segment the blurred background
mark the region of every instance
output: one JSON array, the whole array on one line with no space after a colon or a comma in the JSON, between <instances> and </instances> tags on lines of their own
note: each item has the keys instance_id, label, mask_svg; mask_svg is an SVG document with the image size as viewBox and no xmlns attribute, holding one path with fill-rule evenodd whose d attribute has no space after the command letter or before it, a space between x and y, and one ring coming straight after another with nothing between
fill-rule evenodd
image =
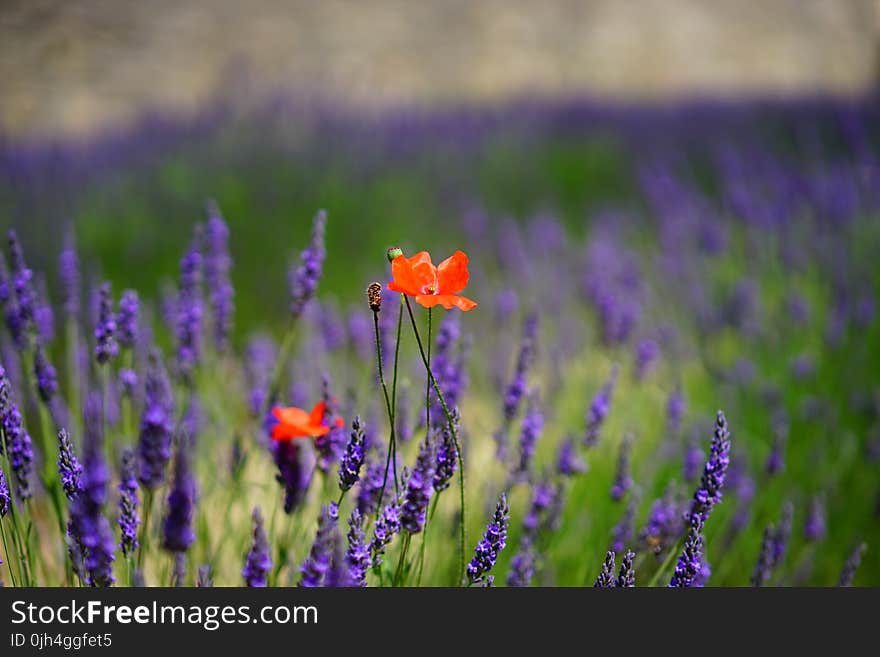
<instances>
[{"instance_id":1,"label":"blurred background","mask_svg":"<svg viewBox=\"0 0 880 657\"><path fill-rule=\"evenodd\" d=\"M252 105L283 90L302 90L361 106L495 102L527 95L638 98L679 97L683 94L768 95L823 92L853 94L875 85L880 73L880 2L876 0L668 0L555 0L538 4L524 0L450 0L427 3L385 0L367 2L282 0L188 2L159 0L143 3L108 0L6 0L0 4L0 130L13 135L84 134L132 120L145 110L194 111L220 98Z\"/></svg>"}]
</instances>

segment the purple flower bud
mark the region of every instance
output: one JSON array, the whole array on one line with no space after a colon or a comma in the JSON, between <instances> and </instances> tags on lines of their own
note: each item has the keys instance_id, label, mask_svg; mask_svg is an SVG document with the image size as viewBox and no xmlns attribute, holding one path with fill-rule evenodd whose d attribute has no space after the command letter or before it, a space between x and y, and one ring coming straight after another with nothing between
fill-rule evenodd
<instances>
[{"instance_id":1,"label":"purple flower bud","mask_svg":"<svg viewBox=\"0 0 880 657\"><path fill-rule=\"evenodd\" d=\"M700 485L694 495L688 516L700 515L704 521L708 519L712 509L722 498L722 491L726 472L730 462L730 436L726 419L723 412L719 410L717 414L714 434L710 449L710 456L705 465Z\"/></svg>"},{"instance_id":2,"label":"purple flower bud","mask_svg":"<svg viewBox=\"0 0 880 657\"><path fill-rule=\"evenodd\" d=\"M614 482L611 491L611 499L615 501L621 500L625 494L629 491L633 484L632 478L630 472L630 462L631 436L626 436L622 442L618 458Z\"/></svg>"},{"instance_id":3,"label":"purple flower bud","mask_svg":"<svg viewBox=\"0 0 880 657\"><path fill-rule=\"evenodd\" d=\"M139 481L146 489L154 489L165 481L165 470L172 455L171 440L173 417L173 399L167 374L158 351L154 351L150 354L145 383L145 399L140 424L139 447L138 445L140 466Z\"/></svg>"},{"instance_id":4,"label":"purple flower bud","mask_svg":"<svg viewBox=\"0 0 880 657\"><path fill-rule=\"evenodd\" d=\"M119 487L119 514L118 521L121 537L120 548L125 556L131 555L138 547L137 531L140 524L139 512L138 483L136 476L136 456L134 450L129 448L124 450L122 456Z\"/></svg>"},{"instance_id":5,"label":"purple flower bud","mask_svg":"<svg viewBox=\"0 0 880 657\"><path fill-rule=\"evenodd\" d=\"M682 553L679 558L673 575L668 587L679 588L686 588L694 586L696 581L701 575L703 563L703 532L704 516L693 512L689 519L689 525Z\"/></svg>"},{"instance_id":6,"label":"purple flower bud","mask_svg":"<svg viewBox=\"0 0 880 657\"><path fill-rule=\"evenodd\" d=\"M534 575L536 562L536 557L532 539L529 534L524 534L521 540L519 550L512 560L509 575L508 573L507 585L511 587L528 587Z\"/></svg>"},{"instance_id":7,"label":"purple flower bud","mask_svg":"<svg viewBox=\"0 0 880 657\"><path fill-rule=\"evenodd\" d=\"M11 508L12 500L6 477L2 468L0 468L0 518L5 517Z\"/></svg>"},{"instance_id":8,"label":"purple flower bud","mask_svg":"<svg viewBox=\"0 0 880 657\"><path fill-rule=\"evenodd\" d=\"M63 428L58 432L59 456L58 461L59 475L62 483L62 487L68 500L73 500L81 489L81 480L83 469L76 456L71 442L67 430Z\"/></svg>"},{"instance_id":9,"label":"purple flower bud","mask_svg":"<svg viewBox=\"0 0 880 657\"><path fill-rule=\"evenodd\" d=\"M117 327L113 312L110 282L104 282L99 289L99 307L97 323L94 331L95 343L95 356L98 364L105 364L117 356L119 348L116 338Z\"/></svg>"},{"instance_id":10,"label":"purple flower bud","mask_svg":"<svg viewBox=\"0 0 880 657\"><path fill-rule=\"evenodd\" d=\"M812 498L804 528L804 536L807 541L817 541L821 540L825 537L827 529L825 507L823 498L817 495Z\"/></svg>"},{"instance_id":11,"label":"purple flower bud","mask_svg":"<svg viewBox=\"0 0 880 657\"><path fill-rule=\"evenodd\" d=\"M533 391L530 396L528 409L522 423L520 438L520 448L519 461L516 472L521 474L528 473L534 455L537 442L543 429L543 416L538 399L537 392Z\"/></svg>"},{"instance_id":12,"label":"purple flower bud","mask_svg":"<svg viewBox=\"0 0 880 657\"><path fill-rule=\"evenodd\" d=\"M635 587L635 574L633 564L635 553L629 550L627 550L622 561L618 576L616 582L616 587L626 588Z\"/></svg>"},{"instance_id":13,"label":"purple flower bud","mask_svg":"<svg viewBox=\"0 0 880 657\"><path fill-rule=\"evenodd\" d=\"M636 376L638 380L642 380L654 365L660 354L660 350L659 345L653 340L647 339L639 342L636 353Z\"/></svg>"},{"instance_id":14,"label":"purple flower bud","mask_svg":"<svg viewBox=\"0 0 880 657\"><path fill-rule=\"evenodd\" d=\"M641 540L657 555L661 554L664 549L670 545L680 536L683 529L683 523L681 510L675 498L675 487L670 485L663 497L655 501L652 506L645 526L640 535Z\"/></svg>"},{"instance_id":15,"label":"purple flower bud","mask_svg":"<svg viewBox=\"0 0 880 657\"><path fill-rule=\"evenodd\" d=\"M21 349L26 347L30 338L29 334L34 326L36 303L36 296L33 283L33 272L27 266L21 245L14 230L9 230L8 235L8 241L9 245L12 289L14 296L9 296L16 303L12 304L7 301L7 310L13 310L16 314L15 318L7 317L7 322L17 347Z\"/></svg>"},{"instance_id":16,"label":"purple flower bud","mask_svg":"<svg viewBox=\"0 0 880 657\"><path fill-rule=\"evenodd\" d=\"M338 506L332 502L327 506L322 507L316 536L311 548L309 555L303 563L300 569L301 574L300 587L319 587L326 584L326 579L331 567L334 552L340 539L338 533Z\"/></svg>"},{"instance_id":17,"label":"purple flower bud","mask_svg":"<svg viewBox=\"0 0 880 657\"><path fill-rule=\"evenodd\" d=\"M862 556L867 549L867 545L861 542L855 549L845 563L838 581L838 587L848 587L852 586L855 575L861 562Z\"/></svg>"},{"instance_id":18,"label":"purple flower bud","mask_svg":"<svg viewBox=\"0 0 880 657\"><path fill-rule=\"evenodd\" d=\"M325 244L325 231L327 216L326 211L322 210L317 213L313 221L310 243L302 252L300 258L300 264L295 270L291 270L288 276L291 298L290 307L291 313L294 318L301 316L306 304L311 300L315 293L322 274L323 264L326 255Z\"/></svg>"},{"instance_id":19,"label":"purple flower bud","mask_svg":"<svg viewBox=\"0 0 880 657\"><path fill-rule=\"evenodd\" d=\"M705 455L696 440L689 440L684 450L683 467L683 477L686 482L693 482L697 477L703 464L705 463Z\"/></svg>"},{"instance_id":20,"label":"purple flower bud","mask_svg":"<svg viewBox=\"0 0 880 657\"><path fill-rule=\"evenodd\" d=\"M574 436L567 436L560 446L557 462L557 470L560 475L567 477L582 473L586 471L586 464L577 452Z\"/></svg>"},{"instance_id":21,"label":"purple flower bud","mask_svg":"<svg viewBox=\"0 0 880 657\"><path fill-rule=\"evenodd\" d=\"M34 323L36 330L38 341L44 344L49 344L54 338L54 312L47 292L45 277L39 274L36 278L36 300L34 310Z\"/></svg>"},{"instance_id":22,"label":"purple flower bud","mask_svg":"<svg viewBox=\"0 0 880 657\"><path fill-rule=\"evenodd\" d=\"M133 399L136 393L136 389L138 384L138 375L135 370L127 368L121 368L118 373L118 383L124 396L129 399Z\"/></svg>"},{"instance_id":23,"label":"purple flower bud","mask_svg":"<svg viewBox=\"0 0 880 657\"><path fill-rule=\"evenodd\" d=\"M444 424L440 431L441 435L436 451L435 466L433 478L433 487L435 491L439 492L448 488L458 466L458 453L448 424ZM457 409L453 409L452 414L453 424L457 431L459 422L459 414Z\"/></svg>"},{"instance_id":24,"label":"purple flower bud","mask_svg":"<svg viewBox=\"0 0 880 657\"><path fill-rule=\"evenodd\" d=\"M493 568L498 556L505 546L509 521L509 508L507 502L506 495L502 493L497 503L493 518L475 549L475 555L467 567L467 576L471 584L483 581L488 572Z\"/></svg>"},{"instance_id":25,"label":"purple flower bud","mask_svg":"<svg viewBox=\"0 0 880 657\"><path fill-rule=\"evenodd\" d=\"M775 475L782 471L784 464L784 454L788 433L788 426L787 421L783 418L777 418L774 424L774 433L772 449L765 463L765 471L770 475Z\"/></svg>"},{"instance_id":26,"label":"purple flower bud","mask_svg":"<svg viewBox=\"0 0 880 657\"><path fill-rule=\"evenodd\" d=\"M325 405L323 424L331 428L328 433L315 439L314 445L318 456L318 467L323 472L327 472L337 462L341 459L346 445L344 428L337 424L338 415L336 411L336 401L331 391L331 384L329 375L325 373L322 379L322 399Z\"/></svg>"},{"instance_id":27,"label":"purple flower bud","mask_svg":"<svg viewBox=\"0 0 880 657\"><path fill-rule=\"evenodd\" d=\"M20 500L24 501L32 497L31 480L33 468L34 454L30 436L24 426L20 411L12 399L10 385L4 369L0 365L0 423L5 441L4 445L15 482L15 493Z\"/></svg>"},{"instance_id":28,"label":"purple flower bud","mask_svg":"<svg viewBox=\"0 0 880 657\"><path fill-rule=\"evenodd\" d=\"M247 555L242 572L243 577L248 587L266 587L268 583L268 576L271 571L272 564L269 545L264 526L263 518L259 507L255 507L252 514L253 524L253 540L251 548Z\"/></svg>"},{"instance_id":29,"label":"purple flower bud","mask_svg":"<svg viewBox=\"0 0 880 657\"><path fill-rule=\"evenodd\" d=\"M609 550L606 555L601 571L594 585L595 588L612 588L616 586L615 569L615 560L616 556L614 551Z\"/></svg>"},{"instance_id":30,"label":"purple flower bud","mask_svg":"<svg viewBox=\"0 0 880 657\"><path fill-rule=\"evenodd\" d=\"M177 444L175 459L174 475L167 501L165 518L163 524L163 547L170 552L182 553L187 551L195 540L195 533L193 527L193 519L196 496L196 486L191 469L189 447L184 439Z\"/></svg>"},{"instance_id":31,"label":"purple flower bud","mask_svg":"<svg viewBox=\"0 0 880 657\"><path fill-rule=\"evenodd\" d=\"M119 302L119 308L116 319L119 345L124 348L132 348L136 345L138 338L139 304L139 298L137 292L129 289L130 290L124 290Z\"/></svg>"},{"instance_id":32,"label":"purple flower bud","mask_svg":"<svg viewBox=\"0 0 880 657\"><path fill-rule=\"evenodd\" d=\"M353 420L350 438L340 464L339 473L339 486L342 491L346 491L353 487L358 481L360 470L363 464L365 455L364 434L359 415Z\"/></svg>"},{"instance_id":33,"label":"purple flower bud","mask_svg":"<svg viewBox=\"0 0 880 657\"><path fill-rule=\"evenodd\" d=\"M434 461L431 445L426 442L422 442L416 464L409 478L400 516L403 529L411 533L420 533L425 525L427 508L433 489Z\"/></svg>"},{"instance_id":34,"label":"purple flower bud","mask_svg":"<svg viewBox=\"0 0 880 657\"><path fill-rule=\"evenodd\" d=\"M49 404L52 400L58 390L57 374L55 369L51 364L48 359L42 344L38 342L34 352L34 370L37 386L37 392L44 403Z\"/></svg>"},{"instance_id":35,"label":"purple flower bud","mask_svg":"<svg viewBox=\"0 0 880 657\"><path fill-rule=\"evenodd\" d=\"M185 253L180 262L180 282L176 310L177 364L179 374L185 382L191 382L194 371L201 358L202 325L203 315L202 280L201 230L197 227L193 242L189 250Z\"/></svg>"},{"instance_id":36,"label":"purple flower bud","mask_svg":"<svg viewBox=\"0 0 880 657\"><path fill-rule=\"evenodd\" d=\"M676 434L680 431L682 422L686 411L686 405L684 397L680 389L676 389L669 396L666 407L667 421L668 430L670 434Z\"/></svg>"},{"instance_id":37,"label":"purple flower bud","mask_svg":"<svg viewBox=\"0 0 880 657\"><path fill-rule=\"evenodd\" d=\"M234 311L234 290L230 278L230 272L232 261L229 251L229 230L219 211L216 203L211 202L208 206L208 220L206 228L205 281L209 295L214 344L218 352L223 352L227 347L232 326Z\"/></svg>"},{"instance_id":38,"label":"purple flower bud","mask_svg":"<svg viewBox=\"0 0 880 657\"><path fill-rule=\"evenodd\" d=\"M594 447L598 441L600 430L610 410L610 406L615 385L618 373L618 366L615 364L608 379L592 402L586 417L586 430L584 436L583 443L585 447Z\"/></svg>"},{"instance_id":39,"label":"purple flower bud","mask_svg":"<svg viewBox=\"0 0 880 657\"><path fill-rule=\"evenodd\" d=\"M369 462L367 466L365 476L361 478L358 489L357 506L360 513L366 516L375 512L379 504L379 496L383 486L385 470L384 460Z\"/></svg>"},{"instance_id":40,"label":"purple flower bud","mask_svg":"<svg viewBox=\"0 0 880 657\"><path fill-rule=\"evenodd\" d=\"M354 508L349 519L348 544L345 560L347 568L346 583L352 586L362 587L366 586L366 573L371 563L370 548L366 543L364 529L364 516L360 514L358 510Z\"/></svg>"},{"instance_id":41,"label":"purple flower bud","mask_svg":"<svg viewBox=\"0 0 880 657\"><path fill-rule=\"evenodd\" d=\"M774 555L774 547L776 530L772 525L768 525L764 531L759 557L752 575L751 582L752 586L757 587L763 586L769 579L775 564Z\"/></svg>"},{"instance_id":42,"label":"purple flower bud","mask_svg":"<svg viewBox=\"0 0 880 657\"><path fill-rule=\"evenodd\" d=\"M314 456L309 445L292 440L286 441L273 441L272 450L274 460L278 470L276 480L283 486L285 495L284 506L285 513L290 514L299 507L304 500L311 482L314 462Z\"/></svg>"},{"instance_id":43,"label":"purple flower bud","mask_svg":"<svg viewBox=\"0 0 880 657\"><path fill-rule=\"evenodd\" d=\"M381 563L387 546L402 529L400 518L400 510L397 500L385 506L374 526L374 531L370 546L369 552L371 556L371 566L378 567Z\"/></svg>"},{"instance_id":44,"label":"purple flower bud","mask_svg":"<svg viewBox=\"0 0 880 657\"><path fill-rule=\"evenodd\" d=\"M504 426L496 432L497 453L501 456L505 455L508 437L506 432L516 416L528 386L527 377L535 358L538 322L537 314L530 314L526 319L524 324L522 338L515 368L512 378L506 389L503 406L503 418Z\"/></svg>"}]
</instances>

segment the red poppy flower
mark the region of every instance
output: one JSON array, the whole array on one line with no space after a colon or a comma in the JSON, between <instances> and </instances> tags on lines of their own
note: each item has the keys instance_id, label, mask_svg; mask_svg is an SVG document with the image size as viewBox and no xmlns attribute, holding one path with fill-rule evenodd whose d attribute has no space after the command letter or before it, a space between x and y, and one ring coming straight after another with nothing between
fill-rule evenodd
<instances>
[{"instance_id":1,"label":"red poppy flower","mask_svg":"<svg viewBox=\"0 0 880 657\"><path fill-rule=\"evenodd\" d=\"M316 404L310 413L297 407L273 407L272 414L279 421L272 428L272 439L278 441L288 441L295 438L324 436L330 431L330 427L323 424L326 408L325 404L322 400ZM340 427L344 426L344 420L336 417L335 426Z\"/></svg>"},{"instance_id":2,"label":"red poppy flower","mask_svg":"<svg viewBox=\"0 0 880 657\"><path fill-rule=\"evenodd\" d=\"M429 252L420 252L410 258L401 255L392 260L392 273L393 279L388 285L388 289L414 297L416 302L424 307L429 308L439 304L447 310L456 307L463 311L468 311L476 307L477 303L459 294L467 286L469 279L468 266L468 256L460 250L437 266L433 265Z\"/></svg>"}]
</instances>

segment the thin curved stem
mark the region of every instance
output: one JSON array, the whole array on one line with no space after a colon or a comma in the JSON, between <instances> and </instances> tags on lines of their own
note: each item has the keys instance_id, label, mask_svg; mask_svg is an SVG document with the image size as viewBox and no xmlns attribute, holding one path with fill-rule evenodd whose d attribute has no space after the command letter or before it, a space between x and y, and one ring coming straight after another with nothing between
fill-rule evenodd
<instances>
[{"instance_id":1,"label":"thin curved stem","mask_svg":"<svg viewBox=\"0 0 880 657\"><path fill-rule=\"evenodd\" d=\"M461 517L460 522L460 567L462 582L465 572L465 547L466 543L465 526L464 470L462 452L453 418L443 395L428 363L426 353L423 346L409 299L403 295L421 356L431 382L437 395L446 418L452 439L455 445L459 467L459 484Z\"/></svg>"},{"instance_id":2,"label":"thin curved stem","mask_svg":"<svg viewBox=\"0 0 880 657\"><path fill-rule=\"evenodd\" d=\"M381 384L386 404L386 411L389 419L390 431L389 444L386 455L386 463L376 511L377 521L381 511L389 470L393 462L393 475L396 500L399 495L398 481L396 465L396 401L397 365L401 332L403 306L401 305L399 312L392 383L392 393L389 397L384 375L378 317L378 313L374 311L374 323L378 370Z\"/></svg>"}]
</instances>

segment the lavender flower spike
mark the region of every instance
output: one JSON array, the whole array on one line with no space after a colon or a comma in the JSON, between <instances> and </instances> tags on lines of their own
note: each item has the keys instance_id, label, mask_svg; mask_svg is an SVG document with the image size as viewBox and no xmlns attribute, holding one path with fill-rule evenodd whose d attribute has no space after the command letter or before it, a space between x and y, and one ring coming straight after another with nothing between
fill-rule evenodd
<instances>
[{"instance_id":1,"label":"lavender flower spike","mask_svg":"<svg viewBox=\"0 0 880 657\"><path fill-rule=\"evenodd\" d=\"M826 514L824 502L821 496L815 496L811 501L807 518L804 528L804 536L807 541L817 541L823 539L826 533Z\"/></svg>"},{"instance_id":2,"label":"lavender flower spike","mask_svg":"<svg viewBox=\"0 0 880 657\"><path fill-rule=\"evenodd\" d=\"M557 472L564 477L570 477L582 473L586 471L586 464L582 458L578 455L574 437L568 435L560 446L557 461Z\"/></svg>"},{"instance_id":3,"label":"lavender flower spike","mask_svg":"<svg viewBox=\"0 0 880 657\"><path fill-rule=\"evenodd\" d=\"M852 586L855 574L861 562L862 556L867 549L866 543L860 543L847 560L839 578L838 583L838 587L848 587Z\"/></svg>"},{"instance_id":4,"label":"lavender flower spike","mask_svg":"<svg viewBox=\"0 0 880 657\"><path fill-rule=\"evenodd\" d=\"M0 518L4 518L11 508L12 500L10 492L3 469L0 467Z\"/></svg>"},{"instance_id":5,"label":"lavender flower spike","mask_svg":"<svg viewBox=\"0 0 880 657\"><path fill-rule=\"evenodd\" d=\"M400 515L400 510L396 501L385 506L374 526L374 531L370 546L369 552L371 556L371 567L378 567L382 562L386 547L401 530Z\"/></svg>"},{"instance_id":6,"label":"lavender flower spike","mask_svg":"<svg viewBox=\"0 0 880 657\"><path fill-rule=\"evenodd\" d=\"M167 374L158 351L154 351L150 354L145 383L145 401L140 423L140 431L138 448L140 465L139 480L146 489L153 489L165 481L165 470L172 455L171 438L173 415L173 398Z\"/></svg>"},{"instance_id":7,"label":"lavender flower spike","mask_svg":"<svg viewBox=\"0 0 880 657\"><path fill-rule=\"evenodd\" d=\"M364 516L354 509L349 519L348 546L345 559L347 567L346 584L353 586L362 587L366 586L366 573L371 561L371 551L365 540L364 527Z\"/></svg>"},{"instance_id":8,"label":"lavender flower spike","mask_svg":"<svg viewBox=\"0 0 880 657\"><path fill-rule=\"evenodd\" d=\"M252 514L253 524L253 542L242 571L242 575L248 587L267 587L268 577L272 567L269 545L264 526L263 518L259 507L255 507Z\"/></svg>"},{"instance_id":9,"label":"lavender flower spike","mask_svg":"<svg viewBox=\"0 0 880 657\"><path fill-rule=\"evenodd\" d=\"M0 424L5 442L4 446L15 482L15 491L18 498L24 502L32 496L31 484L34 456L32 444L30 436L23 424L23 420L19 409L11 399L10 384L4 369L0 365Z\"/></svg>"},{"instance_id":10,"label":"lavender flower spike","mask_svg":"<svg viewBox=\"0 0 880 657\"><path fill-rule=\"evenodd\" d=\"M97 324L94 331L95 343L95 356L98 364L105 364L117 356L119 348L116 337L117 326L113 311L113 303L111 293L111 287L109 282L104 282L99 289L99 308Z\"/></svg>"},{"instance_id":11,"label":"lavender flower spike","mask_svg":"<svg viewBox=\"0 0 880 657\"><path fill-rule=\"evenodd\" d=\"M699 515L704 521L708 519L712 509L722 498L722 488L724 483L726 471L730 462L730 436L726 419L723 412L719 410L717 414L715 428L710 450L710 456L705 466L700 485L694 494L689 513L690 516Z\"/></svg>"},{"instance_id":12,"label":"lavender flower spike","mask_svg":"<svg viewBox=\"0 0 880 657\"><path fill-rule=\"evenodd\" d=\"M633 562L636 554L628 549L623 558L616 583L616 587L626 588L635 587L635 574L633 566Z\"/></svg>"},{"instance_id":13,"label":"lavender flower spike","mask_svg":"<svg viewBox=\"0 0 880 657\"><path fill-rule=\"evenodd\" d=\"M57 374L55 369L49 361L42 344L38 342L35 349L34 356L34 370L37 386L37 391L41 399L44 403L49 404L58 390Z\"/></svg>"},{"instance_id":14,"label":"lavender flower spike","mask_svg":"<svg viewBox=\"0 0 880 657\"><path fill-rule=\"evenodd\" d=\"M139 298L137 292L133 290L128 289L123 291L119 303L119 309L117 315L116 322L118 334L118 342L121 347L130 349L134 347L138 338L139 304Z\"/></svg>"},{"instance_id":15,"label":"lavender flower spike","mask_svg":"<svg viewBox=\"0 0 880 657\"><path fill-rule=\"evenodd\" d=\"M301 574L300 587L319 587L325 584L326 577L331 568L331 563L338 539L337 523L338 519L338 507L334 502L322 507L315 539L310 550L309 555L303 563L300 570Z\"/></svg>"},{"instance_id":16,"label":"lavender flower spike","mask_svg":"<svg viewBox=\"0 0 880 657\"><path fill-rule=\"evenodd\" d=\"M325 210L320 210L314 218L310 242L308 246L302 251L300 259L301 263L296 269L291 271L288 277L291 297L290 308L293 317L298 318L316 292L319 280L322 274L323 263L326 256L325 243L325 232L327 217Z\"/></svg>"},{"instance_id":17,"label":"lavender flower spike","mask_svg":"<svg viewBox=\"0 0 880 657\"><path fill-rule=\"evenodd\" d=\"M16 317L6 317L17 347L22 348L28 344L33 327L36 309L36 295L33 283L33 272L27 266L21 245L14 230L10 230L8 236L12 282L12 288L15 300L14 309Z\"/></svg>"},{"instance_id":18,"label":"lavender flower spike","mask_svg":"<svg viewBox=\"0 0 880 657\"><path fill-rule=\"evenodd\" d=\"M615 477L611 492L611 499L615 501L620 501L633 485L632 478L630 472L630 461L629 456L632 438L627 435L622 442L618 458Z\"/></svg>"},{"instance_id":19,"label":"lavender flower spike","mask_svg":"<svg viewBox=\"0 0 880 657\"><path fill-rule=\"evenodd\" d=\"M191 382L192 376L201 356L202 321L203 315L201 280L202 257L200 251L200 233L198 225L193 243L180 262L180 282L176 312L177 361L180 377L187 383Z\"/></svg>"},{"instance_id":20,"label":"lavender flower spike","mask_svg":"<svg viewBox=\"0 0 880 657\"><path fill-rule=\"evenodd\" d=\"M602 569L594 585L595 588L612 588L616 586L616 579L614 574L615 568L615 560L616 556L614 552L609 550L606 554Z\"/></svg>"},{"instance_id":21,"label":"lavender flower spike","mask_svg":"<svg viewBox=\"0 0 880 657\"><path fill-rule=\"evenodd\" d=\"M73 500L81 489L81 478L83 469L74 452L73 447L66 429L62 428L58 433L59 454L58 463L59 473L63 489L68 500Z\"/></svg>"},{"instance_id":22,"label":"lavender flower spike","mask_svg":"<svg viewBox=\"0 0 880 657\"><path fill-rule=\"evenodd\" d=\"M586 423L586 429L583 440L584 447L593 447L598 441L600 430L609 412L613 393L615 387L619 369L617 365L613 366L610 376L592 402L587 414Z\"/></svg>"},{"instance_id":23,"label":"lavender flower spike","mask_svg":"<svg viewBox=\"0 0 880 657\"><path fill-rule=\"evenodd\" d=\"M133 449L127 448L122 455L119 489L119 514L118 521L121 537L120 548L125 556L132 555L138 547L137 531L140 524L140 519L138 511L139 504L138 491L138 482L136 476L136 456Z\"/></svg>"},{"instance_id":24,"label":"lavender flower spike","mask_svg":"<svg viewBox=\"0 0 880 657\"><path fill-rule=\"evenodd\" d=\"M543 422L544 420L536 392L533 391L530 396L527 413L523 419L520 438L520 457L516 472L519 474L524 474L528 472L534 455L537 441L543 429Z\"/></svg>"},{"instance_id":25,"label":"lavender flower spike","mask_svg":"<svg viewBox=\"0 0 880 657\"><path fill-rule=\"evenodd\" d=\"M214 344L217 351L222 352L227 348L232 325L234 310L234 291L229 274L232 262L229 252L229 230L215 202L209 202L207 210L209 219L206 226L205 281L210 298L210 306Z\"/></svg>"},{"instance_id":26,"label":"lavender flower spike","mask_svg":"<svg viewBox=\"0 0 880 657\"><path fill-rule=\"evenodd\" d=\"M506 495L502 493L497 503L493 518L480 541L475 549L475 555L467 567L467 575L470 583L482 582L486 575L494 566L498 556L505 547L509 522L509 508L507 502Z\"/></svg>"},{"instance_id":27,"label":"lavender flower spike","mask_svg":"<svg viewBox=\"0 0 880 657\"><path fill-rule=\"evenodd\" d=\"M191 470L189 449L185 441L181 440L178 444L176 449L174 477L167 500L167 507L165 519L163 525L163 547L170 552L182 553L186 552L195 540L195 534L193 528L193 519L196 489Z\"/></svg>"},{"instance_id":28,"label":"lavender flower spike","mask_svg":"<svg viewBox=\"0 0 880 657\"><path fill-rule=\"evenodd\" d=\"M434 458L430 444L422 442L416 464L409 478L400 516L402 528L411 533L418 533L422 531L426 520L427 507L432 493L434 469Z\"/></svg>"},{"instance_id":29,"label":"lavender flower spike","mask_svg":"<svg viewBox=\"0 0 880 657\"><path fill-rule=\"evenodd\" d=\"M702 573L703 545L704 540L702 535L704 520L703 515L693 513L690 517L690 522L684 545L683 551L678 560L675 571L668 586L674 588L686 588L694 586L696 581Z\"/></svg>"},{"instance_id":30,"label":"lavender flower spike","mask_svg":"<svg viewBox=\"0 0 880 657\"><path fill-rule=\"evenodd\" d=\"M343 492L348 490L354 486L359 480L359 474L365 458L364 433L361 423L361 418L357 415L352 423L352 429L350 438L340 464L339 473L339 484L340 488Z\"/></svg>"},{"instance_id":31,"label":"lavender flower spike","mask_svg":"<svg viewBox=\"0 0 880 657\"><path fill-rule=\"evenodd\" d=\"M433 488L437 493L448 488L458 466L458 453L448 424L444 424L441 430L441 437L436 451L435 468L433 479ZM458 429L459 413L456 407L452 412L453 425Z\"/></svg>"},{"instance_id":32,"label":"lavender flower spike","mask_svg":"<svg viewBox=\"0 0 880 657\"><path fill-rule=\"evenodd\" d=\"M769 579L775 564L774 553L774 547L776 530L772 525L768 525L764 531L760 552L751 580L752 587L762 587Z\"/></svg>"}]
</instances>

